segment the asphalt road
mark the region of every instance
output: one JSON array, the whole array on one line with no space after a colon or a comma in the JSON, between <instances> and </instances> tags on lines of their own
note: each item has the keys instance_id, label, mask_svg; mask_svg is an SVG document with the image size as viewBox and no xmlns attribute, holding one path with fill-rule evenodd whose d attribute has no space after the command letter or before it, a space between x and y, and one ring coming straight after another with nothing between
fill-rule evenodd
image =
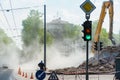
<instances>
[{"instance_id":1,"label":"asphalt road","mask_svg":"<svg viewBox=\"0 0 120 80\"><path fill-rule=\"evenodd\" d=\"M15 80L14 76L13 75L13 70L11 69L0 69L0 80Z\"/></svg>"}]
</instances>

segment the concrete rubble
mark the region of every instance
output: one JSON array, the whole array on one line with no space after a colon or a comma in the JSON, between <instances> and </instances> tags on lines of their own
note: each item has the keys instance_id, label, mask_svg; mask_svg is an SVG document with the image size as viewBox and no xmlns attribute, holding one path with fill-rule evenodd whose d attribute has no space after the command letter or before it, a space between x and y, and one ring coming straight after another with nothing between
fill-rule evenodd
<instances>
[{"instance_id":1,"label":"concrete rubble","mask_svg":"<svg viewBox=\"0 0 120 80\"><path fill-rule=\"evenodd\" d=\"M101 52L100 50L99 54L97 53L95 53L94 57L90 58L89 61L89 73L114 73L115 71L115 61L116 55L117 57L119 53L120 55L120 46L109 46L105 47ZM77 67L72 67L61 69L57 69L56 72L59 73L73 74L80 73L85 73L86 62L85 61Z\"/></svg>"}]
</instances>

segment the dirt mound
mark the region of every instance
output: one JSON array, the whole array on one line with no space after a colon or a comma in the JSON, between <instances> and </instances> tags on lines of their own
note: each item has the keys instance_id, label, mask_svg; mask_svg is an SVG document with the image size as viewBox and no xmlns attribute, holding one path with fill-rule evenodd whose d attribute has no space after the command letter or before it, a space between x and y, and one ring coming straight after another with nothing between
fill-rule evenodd
<instances>
[{"instance_id":1,"label":"dirt mound","mask_svg":"<svg viewBox=\"0 0 120 80\"><path fill-rule=\"evenodd\" d=\"M115 61L116 55L117 57L120 53L120 46L108 46L104 48L103 49L103 50L98 53L100 54L96 53L95 56L89 59L89 71L92 71L97 73L100 72L107 72L111 73L115 71ZM85 64L87 63L83 62L78 68L85 68Z\"/></svg>"},{"instance_id":2,"label":"dirt mound","mask_svg":"<svg viewBox=\"0 0 120 80\"><path fill-rule=\"evenodd\" d=\"M115 72L115 61L116 55L117 57L120 53L120 46L108 46L104 48L103 49L103 50L99 52L99 54L97 53L93 56L95 57L90 58L89 61L89 73L111 73ZM76 74L85 73L86 63L86 61L85 61L77 67L76 68L74 67L70 67L72 68L68 67L70 68L58 69L56 71L57 73L72 74Z\"/></svg>"}]
</instances>

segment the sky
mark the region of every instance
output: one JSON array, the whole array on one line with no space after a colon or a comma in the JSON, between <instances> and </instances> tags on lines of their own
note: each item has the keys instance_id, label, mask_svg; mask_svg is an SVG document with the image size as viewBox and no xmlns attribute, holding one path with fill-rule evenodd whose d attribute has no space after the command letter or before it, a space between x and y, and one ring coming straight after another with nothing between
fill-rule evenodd
<instances>
[{"instance_id":1,"label":"sky","mask_svg":"<svg viewBox=\"0 0 120 80\"><path fill-rule=\"evenodd\" d=\"M60 17L61 17L61 19L69 22L75 24L80 25L86 20L85 15L85 14L80 7L80 5L86 0L0 0L0 28L4 29L8 36L12 37L12 39L17 43L15 44L19 46L19 48L22 44L21 35L21 31L23 27L22 24L22 20L26 19L29 14L29 12L31 9L35 9L40 11L40 12L44 13L44 6L42 5L46 4L46 16L47 22L49 22ZM119 33L120 29L120 26L118 25L120 22L119 15L120 17L120 0L114 0L114 14L113 29L113 33ZM102 3L105 1L109 1L107 0L90 0L96 7L96 8L90 15L90 20L93 21L98 20L101 11ZM109 29L109 17L108 13L107 13L103 23L103 27L107 29L107 32ZM13 10L6 11L6 9L10 9L13 8ZM18 9L18 8L22 8L23 9Z\"/></svg>"}]
</instances>

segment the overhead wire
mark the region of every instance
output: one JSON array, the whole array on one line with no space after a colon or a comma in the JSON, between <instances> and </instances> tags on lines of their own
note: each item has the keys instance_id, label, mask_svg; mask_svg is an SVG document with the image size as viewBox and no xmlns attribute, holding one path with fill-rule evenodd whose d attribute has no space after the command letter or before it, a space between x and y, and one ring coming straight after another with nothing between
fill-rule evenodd
<instances>
[{"instance_id":1,"label":"overhead wire","mask_svg":"<svg viewBox=\"0 0 120 80\"><path fill-rule=\"evenodd\" d=\"M11 25L10 25L7 17L5 13L5 11L2 5L1 4L0 2L0 7L2 11L3 15L3 17L4 17L7 24L9 28L8 27L7 31L10 31L11 35L9 36L16 38L17 37L21 37L19 35L15 36L14 37L13 28L11 28ZM0 19L2 24L3 25L4 25L2 21L2 19ZM6 34L6 29L5 32ZM16 23L15 24L16 26Z\"/></svg>"},{"instance_id":2,"label":"overhead wire","mask_svg":"<svg viewBox=\"0 0 120 80\"><path fill-rule=\"evenodd\" d=\"M1 6L1 2L0 4L1 10L0 11L2 11L4 17L8 26L12 36L11 37L19 39L17 38L22 36L20 35L18 35L18 30L17 27L18 29L15 18L14 10L17 10L28 9L36 7L40 7L42 6L37 6L25 7L17 8L13 8L12 3L12 2L13 1L9 0L10 5L10 9L7 9L3 8L2 4ZM11 26L7 17L5 11L7 12L11 11L13 20L13 24L15 25L15 28L11 28ZM14 35L13 30L16 30L17 34L16 32L17 35Z\"/></svg>"},{"instance_id":3,"label":"overhead wire","mask_svg":"<svg viewBox=\"0 0 120 80\"><path fill-rule=\"evenodd\" d=\"M0 17L0 23L1 21L2 26L0 25L2 28L3 26L4 25L5 27L5 25Z\"/></svg>"},{"instance_id":4,"label":"overhead wire","mask_svg":"<svg viewBox=\"0 0 120 80\"><path fill-rule=\"evenodd\" d=\"M2 11L6 21L8 26L10 27L10 25L6 16L5 12L3 11ZM0 2L0 6L2 10L3 10L3 8Z\"/></svg>"},{"instance_id":5,"label":"overhead wire","mask_svg":"<svg viewBox=\"0 0 120 80\"><path fill-rule=\"evenodd\" d=\"M10 24L9 23L9 22L6 15L4 11L3 11L2 12L4 17L8 26L12 36L13 34L13 33L11 29L12 29ZM2 6L0 2L0 8L3 10L3 6Z\"/></svg>"},{"instance_id":6,"label":"overhead wire","mask_svg":"<svg viewBox=\"0 0 120 80\"><path fill-rule=\"evenodd\" d=\"M18 35L18 32L15 19L13 10L12 9L13 9L12 6L11 0L9 0L10 5L11 9L12 17L13 17L13 22L15 26L15 29L13 30L16 30L16 34Z\"/></svg>"},{"instance_id":7,"label":"overhead wire","mask_svg":"<svg viewBox=\"0 0 120 80\"><path fill-rule=\"evenodd\" d=\"M27 9L38 7L42 7L40 6L32 6L30 7L24 7L18 8L6 9L1 9L0 11L7 11L8 12L12 10L20 10L24 9L22 10Z\"/></svg>"},{"instance_id":8,"label":"overhead wire","mask_svg":"<svg viewBox=\"0 0 120 80\"><path fill-rule=\"evenodd\" d=\"M14 14L12 6L11 0L9 0L11 9L11 14L12 12L13 21L16 28L16 24Z\"/></svg>"},{"instance_id":9,"label":"overhead wire","mask_svg":"<svg viewBox=\"0 0 120 80\"><path fill-rule=\"evenodd\" d=\"M12 13L13 20L15 27L15 29L13 30L15 30L17 35L16 35L12 37L16 39L15 43L16 41L16 45L20 46L18 45L23 42L21 40L21 35L19 35L19 33L18 29L19 29L16 24L15 16L13 10L12 4L11 0L9 0L10 5L11 9L11 13Z\"/></svg>"},{"instance_id":10,"label":"overhead wire","mask_svg":"<svg viewBox=\"0 0 120 80\"><path fill-rule=\"evenodd\" d=\"M15 25L15 29L17 33L16 34L18 35L12 36L17 39L15 40L22 40L17 38L20 37L21 37L18 33L18 28L17 30L18 26L17 28L16 23L15 16L13 10L18 10L32 8L30 7L17 8L13 9L12 5L12 1L10 0L9 1L11 9L5 9L7 10L5 11L10 11L11 10L12 15L14 24ZM32 6L35 7L40 7L38 6ZM4 11L3 9L2 11Z\"/></svg>"}]
</instances>

